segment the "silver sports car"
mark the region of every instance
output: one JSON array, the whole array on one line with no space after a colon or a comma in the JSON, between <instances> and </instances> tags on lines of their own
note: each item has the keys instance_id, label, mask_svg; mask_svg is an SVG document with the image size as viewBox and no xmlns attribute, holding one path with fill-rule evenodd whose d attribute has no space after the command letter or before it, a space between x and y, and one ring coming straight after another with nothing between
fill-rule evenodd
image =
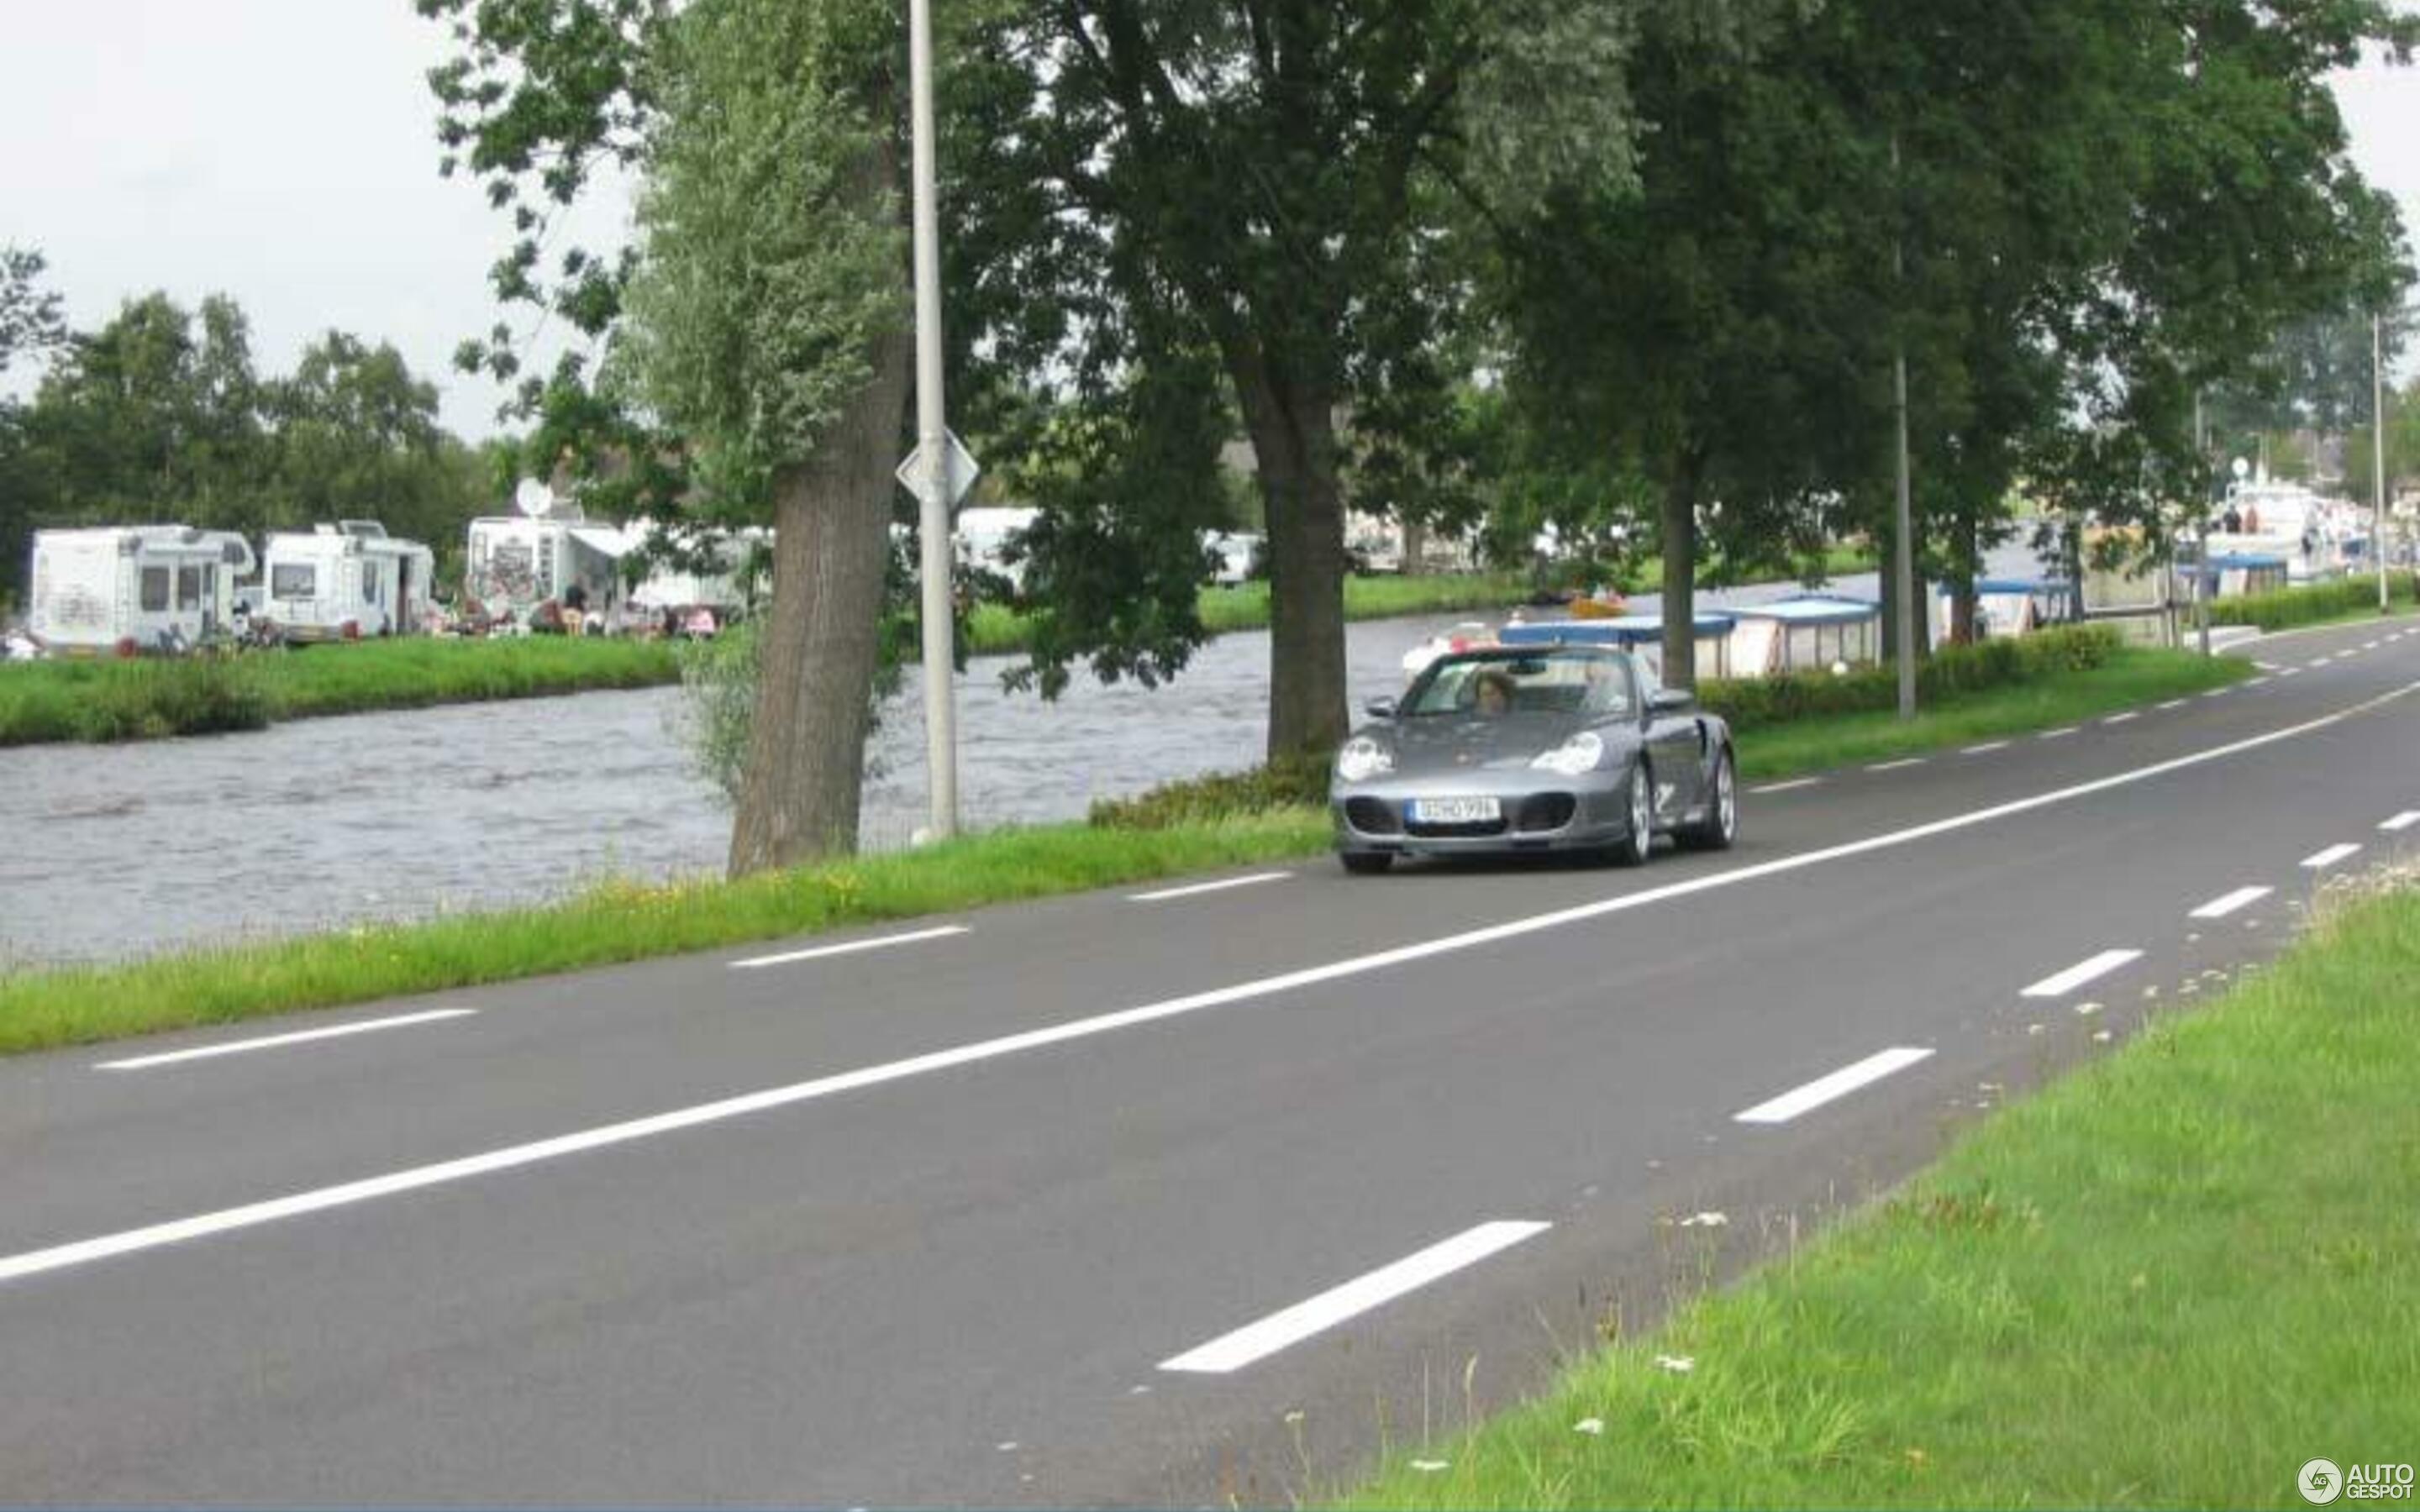
<instances>
[{"instance_id":1,"label":"silver sports car","mask_svg":"<svg viewBox=\"0 0 2420 1512\"><path fill-rule=\"evenodd\" d=\"M1339 750L1330 788L1339 856L1348 872L1381 872L1399 856L1571 850L1596 852L1634 866L1646 860L1657 833L1714 849L1731 844L1737 826L1735 760L1727 722L1698 708L1686 691L1660 688L1646 667L1622 651L1595 645L1496 646L1439 657L1397 700L1377 700L1368 706L1376 721L1360 727Z\"/></svg>"}]
</instances>

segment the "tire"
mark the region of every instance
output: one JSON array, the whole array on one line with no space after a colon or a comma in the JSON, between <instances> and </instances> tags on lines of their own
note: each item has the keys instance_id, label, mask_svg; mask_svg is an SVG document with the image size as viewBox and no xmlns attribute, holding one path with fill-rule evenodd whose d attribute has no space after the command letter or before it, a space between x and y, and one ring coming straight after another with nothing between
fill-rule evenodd
<instances>
[{"instance_id":1,"label":"tire","mask_svg":"<svg viewBox=\"0 0 2420 1512\"><path fill-rule=\"evenodd\" d=\"M1349 873L1357 875L1375 875L1387 872L1394 858L1392 855L1382 852L1339 852L1339 858L1344 870Z\"/></svg>"},{"instance_id":2,"label":"tire","mask_svg":"<svg viewBox=\"0 0 2420 1512\"><path fill-rule=\"evenodd\" d=\"M1643 866L1652 852L1652 778L1642 759L1633 765L1624 790L1629 815L1629 832L1607 849L1615 864L1626 867Z\"/></svg>"},{"instance_id":3,"label":"tire","mask_svg":"<svg viewBox=\"0 0 2420 1512\"><path fill-rule=\"evenodd\" d=\"M1730 749L1726 746L1719 754L1714 777L1713 791L1705 816L1687 829L1685 837L1694 848L1717 851L1730 848L1736 838L1738 822L1735 764Z\"/></svg>"}]
</instances>

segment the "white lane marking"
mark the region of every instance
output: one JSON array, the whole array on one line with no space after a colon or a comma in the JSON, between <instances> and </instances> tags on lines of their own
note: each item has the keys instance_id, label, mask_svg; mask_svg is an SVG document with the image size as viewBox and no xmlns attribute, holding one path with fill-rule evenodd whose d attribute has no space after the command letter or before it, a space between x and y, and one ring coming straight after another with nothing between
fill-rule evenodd
<instances>
[{"instance_id":1,"label":"white lane marking","mask_svg":"<svg viewBox=\"0 0 2420 1512\"><path fill-rule=\"evenodd\" d=\"M2378 640L2374 640L2364 643L2361 649L2366 651L2379 648L2381 642Z\"/></svg>"},{"instance_id":2,"label":"white lane marking","mask_svg":"<svg viewBox=\"0 0 2420 1512\"><path fill-rule=\"evenodd\" d=\"M1177 899L1286 879L1293 874L1286 871L1250 875L1134 895L1130 895L1129 902L1147 903Z\"/></svg>"},{"instance_id":3,"label":"white lane marking","mask_svg":"<svg viewBox=\"0 0 2420 1512\"><path fill-rule=\"evenodd\" d=\"M2224 696L2232 691L2230 687L2220 687L2204 692L2199 696L2205 699L2211 699Z\"/></svg>"},{"instance_id":4,"label":"white lane marking","mask_svg":"<svg viewBox=\"0 0 2420 1512\"><path fill-rule=\"evenodd\" d=\"M2063 995L2078 987L2118 969L2140 958L2145 953L2138 949L2112 949L2102 952L2064 970L2024 988L2021 995L2027 997L2048 997Z\"/></svg>"},{"instance_id":5,"label":"white lane marking","mask_svg":"<svg viewBox=\"0 0 2420 1512\"><path fill-rule=\"evenodd\" d=\"M2381 823L2379 827L2381 831L2393 833L2408 829L2415 824L2420 824L2420 810L2406 810L2396 815Z\"/></svg>"},{"instance_id":6,"label":"white lane marking","mask_svg":"<svg viewBox=\"0 0 2420 1512\"><path fill-rule=\"evenodd\" d=\"M378 1031L474 1015L476 1009L447 1009L356 1023L99 1063L94 1069L105 1071L131 1071Z\"/></svg>"},{"instance_id":7,"label":"white lane marking","mask_svg":"<svg viewBox=\"0 0 2420 1512\"><path fill-rule=\"evenodd\" d=\"M1550 1223L1492 1220L1160 1363L1158 1369L1173 1372L1224 1374L1249 1365L1547 1230Z\"/></svg>"},{"instance_id":8,"label":"white lane marking","mask_svg":"<svg viewBox=\"0 0 2420 1512\"><path fill-rule=\"evenodd\" d=\"M969 926L950 925L885 936L730 962L729 969L756 969L803 961L883 949L969 933Z\"/></svg>"},{"instance_id":9,"label":"white lane marking","mask_svg":"<svg viewBox=\"0 0 2420 1512\"><path fill-rule=\"evenodd\" d=\"M2104 717L2101 722L2105 725L2114 725L2129 721L2138 717L2138 711L2128 711Z\"/></svg>"},{"instance_id":10,"label":"white lane marking","mask_svg":"<svg viewBox=\"0 0 2420 1512\"><path fill-rule=\"evenodd\" d=\"M2309 661L2304 665L2314 668L2320 667L2328 664L2335 658L2330 656L2321 656Z\"/></svg>"},{"instance_id":11,"label":"white lane marking","mask_svg":"<svg viewBox=\"0 0 2420 1512\"><path fill-rule=\"evenodd\" d=\"M1734 1122L1779 1125L1934 1055L1931 1048L1892 1047L1734 1115Z\"/></svg>"},{"instance_id":12,"label":"white lane marking","mask_svg":"<svg viewBox=\"0 0 2420 1512\"><path fill-rule=\"evenodd\" d=\"M1817 785L1822 781L1819 778L1803 778L1795 779L1772 783L1747 790L1754 795L1773 795Z\"/></svg>"},{"instance_id":13,"label":"white lane marking","mask_svg":"<svg viewBox=\"0 0 2420 1512\"><path fill-rule=\"evenodd\" d=\"M2288 678L2298 674L2303 669L2299 667L2289 667L2283 670L2276 674L2280 678Z\"/></svg>"},{"instance_id":14,"label":"white lane marking","mask_svg":"<svg viewBox=\"0 0 2420 1512\"><path fill-rule=\"evenodd\" d=\"M2005 749L2012 743L2008 740L1997 740L1965 748L1961 753L1969 756L1982 755Z\"/></svg>"},{"instance_id":15,"label":"white lane marking","mask_svg":"<svg viewBox=\"0 0 2420 1512\"><path fill-rule=\"evenodd\" d=\"M2262 660L2256 659L2254 665L2263 671L2273 673L2281 670L2278 665Z\"/></svg>"},{"instance_id":16,"label":"white lane marking","mask_svg":"<svg viewBox=\"0 0 2420 1512\"><path fill-rule=\"evenodd\" d=\"M2264 674L2249 680L2245 686L2251 687L2257 687L2268 684L2272 679L2269 675Z\"/></svg>"},{"instance_id":17,"label":"white lane marking","mask_svg":"<svg viewBox=\"0 0 2420 1512\"><path fill-rule=\"evenodd\" d=\"M2079 733L2080 727L2071 726L2040 733L2039 739L2048 740L2056 739L2073 735Z\"/></svg>"},{"instance_id":18,"label":"white lane marking","mask_svg":"<svg viewBox=\"0 0 2420 1512\"><path fill-rule=\"evenodd\" d=\"M512 1147L0 1258L0 1282L525 1165L597 1149L737 1118L1401 965L1909 844L2135 784L2307 735L2420 692L2417 681L2310 720L2180 757L1909 827L1243 983L1060 1024Z\"/></svg>"},{"instance_id":19,"label":"white lane marking","mask_svg":"<svg viewBox=\"0 0 2420 1512\"><path fill-rule=\"evenodd\" d=\"M1912 757L1869 765L1865 769L1869 772L1878 773L1886 772L1924 764L1925 758Z\"/></svg>"},{"instance_id":20,"label":"white lane marking","mask_svg":"<svg viewBox=\"0 0 2420 1512\"><path fill-rule=\"evenodd\" d=\"M2322 870L2348 858L2361 851L2363 847L2357 843L2338 843L2304 858L2300 864L2304 869Z\"/></svg>"},{"instance_id":21,"label":"white lane marking","mask_svg":"<svg viewBox=\"0 0 2420 1512\"><path fill-rule=\"evenodd\" d=\"M2188 700L2180 698L2159 702L2155 707L2161 711L2169 711L2183 707Z\"/></svg>"},{"instance_id":22,"label":"white lane marking","mask_svg":"<svg viewBox=\"0 0 2420 1512\"><path fill-rule=\"evenodd\" d=\"M2251 903L2270 895L2273 888L2261 886L2246 886L2221 896L2191 911L2189 917L2199 919L2213 919L2223 918Z\"/></svg>"}]
</instances>

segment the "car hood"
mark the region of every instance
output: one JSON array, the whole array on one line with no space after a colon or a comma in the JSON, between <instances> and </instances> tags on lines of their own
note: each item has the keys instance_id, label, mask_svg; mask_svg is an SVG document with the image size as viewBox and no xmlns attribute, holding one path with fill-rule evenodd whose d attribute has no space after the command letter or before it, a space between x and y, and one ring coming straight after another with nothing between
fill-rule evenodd
<instances>
[{"instance_id":1,"label":"car hood","mask_svg":"<svg viewBox=\"0 0 2420 1512\"><path fill-rule=\"evenodd\" d=\"M1494 717L1472 716L1427 716L1368 728L1363 733L1393 748L1397 775L1414 775L1475 767L1527 767L1541 754L1559 746L1586 723L1561 714L1516 713Z\"/></svg>"}]
</instances>

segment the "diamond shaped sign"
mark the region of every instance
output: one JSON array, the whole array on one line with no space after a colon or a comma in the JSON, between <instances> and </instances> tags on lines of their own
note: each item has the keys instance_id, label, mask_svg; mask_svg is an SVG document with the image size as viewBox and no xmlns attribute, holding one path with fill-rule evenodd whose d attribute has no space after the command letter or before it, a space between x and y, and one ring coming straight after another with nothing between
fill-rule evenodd
<instances>
[{"instance_id":1,"label":"diamond shaped sign","mask_svg":"<svg viewBox=\"0 0 2420 1512\"><path fill-rule=\"evenodd\" d=\"M946 502L954 509L972 488L981 472L979 465L953 431L945 431L944 485ZM913 495L921 500L924 463L924 448L921 445L900 464L895 474L899 482Z\"/></svg>"}]
</instances>

